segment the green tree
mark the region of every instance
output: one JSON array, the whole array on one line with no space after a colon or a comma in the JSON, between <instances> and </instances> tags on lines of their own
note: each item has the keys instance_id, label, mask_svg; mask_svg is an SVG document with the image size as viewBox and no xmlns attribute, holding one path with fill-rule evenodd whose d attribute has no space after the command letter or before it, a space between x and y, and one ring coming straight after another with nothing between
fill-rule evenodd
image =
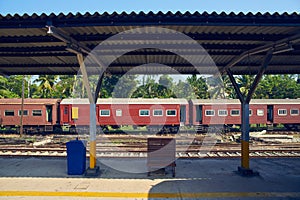
<instances>
[{"instance_id":1,"label":"green tree","mask_svg":"<svg viewBox=\"0 0 300 200\"><path fill-rule=\"evenodd\" d=\"M242 76L237 76L236 80L242 94L245 96L247 95L255 78L255 76L249 75L240 75ZM254 93L252 97L253 98L255 98L256 94Z\"/></svg>"},{"instance_id":2,"label":"green tree","mask_svg":"<svg viewBox=\"0 0 300 200\"><path fill-rule=\"evenodd\" d=\"M185 82L186 81L179 80L179 81L175 86L174 84L173 90L177 98L178 98L195 99L196 97L196 95L195 95L193 90L189 83Z\"/></svg>"},{"instance_id":3,"label":"green tree","mask_svg":"<svg viewBox=\"0 0 300 200\"><path fill-rule=\"evenodd\" d=\"M55 85L55 90L53 92L53 97L58 98L68 98L72 97L73 93L75 77L74 75L61 75L58 77L58 81Z\"/></svg>"},{"instance_id":4,"label":"green tree","mask_svg":"<svg viewBox=\"0 0 300 200\"><path fill-rule=\"evenodd\" d=\"M7 77L1 76L0 77L0 98L15 98L19 97L18 94L17 94L10 90L11 83L9 83L9 81Z\"/></svg>"},{"instance_id":5,"label":"green tree","mask_svg":"<svg viewBox=\"0 0 300 200\"><path fill-rule=\"evenodd\" d=\"M257 89L256 92L256 98L278 99L290 98L292 99L296 98L300 98L300 84L297 84L296 77L293 75L265 75L259 84Z\"/></svg>"},{"instance_id":6,"label":"green tree","mask_svg":"<svg viewBox=\"0 0 300 200\"><path fill-rule=\"evenodd\" d=\"M237 98L236 93L232 84L228 76L226 75L222 76L222 77L224 88L225 98L229 98L233 99Z\"/></svg>"},{"instance_id":7,"label":"green tree","mask_svg":"<svg viewBox=\"0 0 300 200\"><path fill-rule=\"evenodd\" d=\"M167 76L162 76L164 77L160 79L161 83L156 83L154 78L156 77L152 75L146 75L148 76L144 76L142 81L142 85L137 88L133 93L132 97L135 98L141 97L144 98L169 98L171 97L176 98L176 96L172 90L173 89L168 87L170 86L171 88L173 84L172 82L172 78Z\"/></svg>"},{"instance_id":8,"label":"green tree","mask_svg":"<svg viewBox=\"0 0 300 200\"><path fill-rule=\"evenodd\" d=\"M175 97L175 91L173 90L174 88L173 78L168 75L164 74L165 75L160 76L159 81L158 80L159 84L157 87L159 94L162 98L166 98Z\"/></svg>"},{"instance_id":9,"label":"green tree","mask_svg":"<svg viewBox=\"0 0 300 200\"><path fill-rule=\"evenodd\" d=\"M138 83L136 79L136 75L124 75L118 79L118 82L114 85L112 93L112 97L117 98L130 98L135 90L136 90L137 84Z\"/></svg>"},{"instance_id":10,"label":"green tree","mask_svg":"<svg viewBox=\"0 0 300 200\"><path fill-rule=\"evenodd\" d=\"M107 98L112 97L112 95L115 85L117 84L119 79L120 79L121 75L107 75L103 77L102 86L100 92L100 97L103 98Z\"/></svg>"},{"instance_id":11,"label":"green tree","mask_svg":"<svg viewBox=\"0 0 300 200\"><path fill-rule=\"evenodd\" d=\"M55 86L58 76L56 75L41 75L37 78L39 79L34 80L34 82L39 84L38 87L37 93L35 95L41 98L53 98L54 96L54 92Z\"/></svg>"},{"instance_id":12,"label":"green tree","mask_svg":"<svg viewBox=\"0 0 300 200\"><path fill-rule=\"evenodd\" d=\"M9 76L8 79L7 87L11 93L12 92L14 94L16 95L14 96L20 98L22 95L22 88L23 76L21 75L11 75L13 76ZM28 96L28 90L25 89L24 91L24 95L25 97ZM25 85L24 85L26 89L28 86L28 82L25 81Z\"/></svg>"},{"instance_id":13,"label":"green tree","mask_svg":"<svg viewBox=\"0 0 300 200\"><path fill-rule=\"evenodd\" d=\"M199 79L195 74L187 78L187 82L189 83L193 90L195 95L196 95L196 98L201 99L205 99L209 98L210 95L209 94L205 79L203 77L199 77Z\"/></svg>"},{"instance_id":14,"label":"green tree","mask_svg":"<svg viewBox=\"0 0 300 200\"><path fill-rule=\"evenodd\" d=\"M216 99L219 98L225 99L226 98L236 98L236 95L233 87L228 76L225 75L221 77L213 77L215 76L209 77L207 78L208 92L209 90L210 98Z\"/></svg>"}]
</instances>

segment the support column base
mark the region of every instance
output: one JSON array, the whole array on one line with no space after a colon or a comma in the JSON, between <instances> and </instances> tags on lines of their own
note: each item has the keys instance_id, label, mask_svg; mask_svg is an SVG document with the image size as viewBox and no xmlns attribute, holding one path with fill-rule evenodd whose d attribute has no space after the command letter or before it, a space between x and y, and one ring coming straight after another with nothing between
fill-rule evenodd
<instances>
[{"instance_id":1,"label":"support column base","mask_svg":"<svg viewBox=\"0 0 300 200\"><path fill-rule=\"evenodd\" d=\"M242 167L238 167L238 169L237 173L242 176L249 176L247 177L252 176L250 177L255 176L259 176L259 172L255 171L254 171L251 169L244 168Z\"/></svg>"},{"instance_id":2,"label":"support column base","mask_svg":"<svg viewBox=\"0 0 300 200\"><path fill-rule=\"evenodd\" d=\"M90 168L90 166L87 170L86 168L85 175L87 177L96 177L100 175L100 170L99 166L94 167L96 168Z\"/></svg>"}]
</instances>

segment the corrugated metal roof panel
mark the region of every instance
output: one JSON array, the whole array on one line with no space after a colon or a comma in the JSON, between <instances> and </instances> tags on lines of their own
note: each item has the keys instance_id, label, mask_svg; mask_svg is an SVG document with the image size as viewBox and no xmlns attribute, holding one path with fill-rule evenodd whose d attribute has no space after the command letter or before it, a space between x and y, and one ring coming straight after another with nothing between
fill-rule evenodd
<instances>
[{"instance_id":1,"label":"corrugated metal roof panel","mask_svg":"<svg viewBox=\"0 0 300 200\"><path fill-rule=\"evenodd\" d=\"M21 16L17 14L13 15L0 16L0 74L23 74L22 68L26 66L26 73L35 74L51 74L55 73L76 74L79 68L76 56L69 53L66 49L69 45L46 33L46 25L52 25L65 34L74 38L83 45L93 49L104 40L123 31L139 27L146 27L148 33L153 33L153 29L147 27L152 26L174 30L181 32L192 38L205 48L211 56L218 67L222 68L234 58L246 51L264 45L273 43L278 40L292 36L299 33L300 23L300 13L230 13L184 12L173 12L124 13L96 13L75 13L77 14L68 13L32 15L25 14ZM124 73L133 67L153 62L172 67L180 73L196 73L194 67L188 66L183 59L173 55L165 55L163 51L151 51L141 51L136 54L126 55L115 61L113 66L107 70L111 73ZM274 55L266 73L300 73L300 39L292 43L294 51L278 55ZM261 62L262 54L251 56L250 62L246 58L231 69L236 74L250 73L256 73ZM180 48L181 53L197 62L202 62L195 55L194 49L185 46L183 41L177 40L159 40L160 43L172 48ZM136 34L131 41L115 41L107 47L122 51L127 51L134 45L143 44ZM202 73L209 73L214 70L202 66ZM169 34L170 30L164 29L160 33ZM166 73L169 71L156 70Z\"/></svg>"}]
</instances>

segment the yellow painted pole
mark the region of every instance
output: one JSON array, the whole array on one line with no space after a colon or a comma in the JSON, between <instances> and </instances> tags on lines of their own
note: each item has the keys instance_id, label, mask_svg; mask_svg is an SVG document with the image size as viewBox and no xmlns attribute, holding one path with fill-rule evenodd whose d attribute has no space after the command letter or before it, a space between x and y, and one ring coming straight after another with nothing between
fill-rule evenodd
<instances>
[{"instance_id":1,"label":"yellow painted pole","mask_svg":"<svg viewBox=\"0 0 300 200\"><path fill-rule=\"evenodd\" d=\"M246 141L242 140L241 143L241 149L242 153L241 166L245 169L249 169L250 165L249 167L249 141Z\"/></svg>"},{"instance_id":2,"label":"yellow painted pole","mask_svg":"<svg viewBox=\"0 0 300 200\"><path fill-rule=\"evenodd\" d=\"M84 86L87 91L88 96L90 105L90 169L94 169L96 166L96 107L94 101L93 95L92 95L88 79L88 76L84 62L83 55L81 54L77 54L77 58L80 65L80 69L83 77L83 82Z\"/></svg>"},{"instance_id":3,"label":"yellow painted pole","mask_svg":"<svg viewBox=\"0 0 300 200\"><path fill-rule=\"evenodd\" d=\"M250 132L249 125L249 103L242 102L242 127L241 146L241 155L242 153L241 162L241 166L242 168L247 170L250 168L249 163L249 130Z\"/></svg>"},{"instance_id":4,"label":"yellow painted pole","mask_svg":"<svg viewBox=\"0 0 300 200\"><path fill-rule=\"evenodd\" d=\"M90 141L90 168L93 169L95 168L96 164L96 141Z\"/></svg>"}]
</instances>

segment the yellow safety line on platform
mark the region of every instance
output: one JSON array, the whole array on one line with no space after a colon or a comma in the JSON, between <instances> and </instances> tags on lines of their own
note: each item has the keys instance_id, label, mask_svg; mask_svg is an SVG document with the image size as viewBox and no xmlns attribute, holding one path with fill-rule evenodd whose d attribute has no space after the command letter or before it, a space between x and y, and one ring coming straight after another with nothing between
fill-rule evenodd
<instances>
[{"instance_id":1,"label":"yellow safety line on platform","mask_svg":"<svg viewBox=\"0 0 300 200\"><path fill-rule=\"evenodd\" d=\"M111 192L62 192L40 191L0 191L0 196L61 196L84 197L101 197L124 198L209 198L232 197L230 198L239 197L300 197L300 192L214 192L206 193L208 192L200 193L133 193Z\"/></svg>"}]
</instances>

